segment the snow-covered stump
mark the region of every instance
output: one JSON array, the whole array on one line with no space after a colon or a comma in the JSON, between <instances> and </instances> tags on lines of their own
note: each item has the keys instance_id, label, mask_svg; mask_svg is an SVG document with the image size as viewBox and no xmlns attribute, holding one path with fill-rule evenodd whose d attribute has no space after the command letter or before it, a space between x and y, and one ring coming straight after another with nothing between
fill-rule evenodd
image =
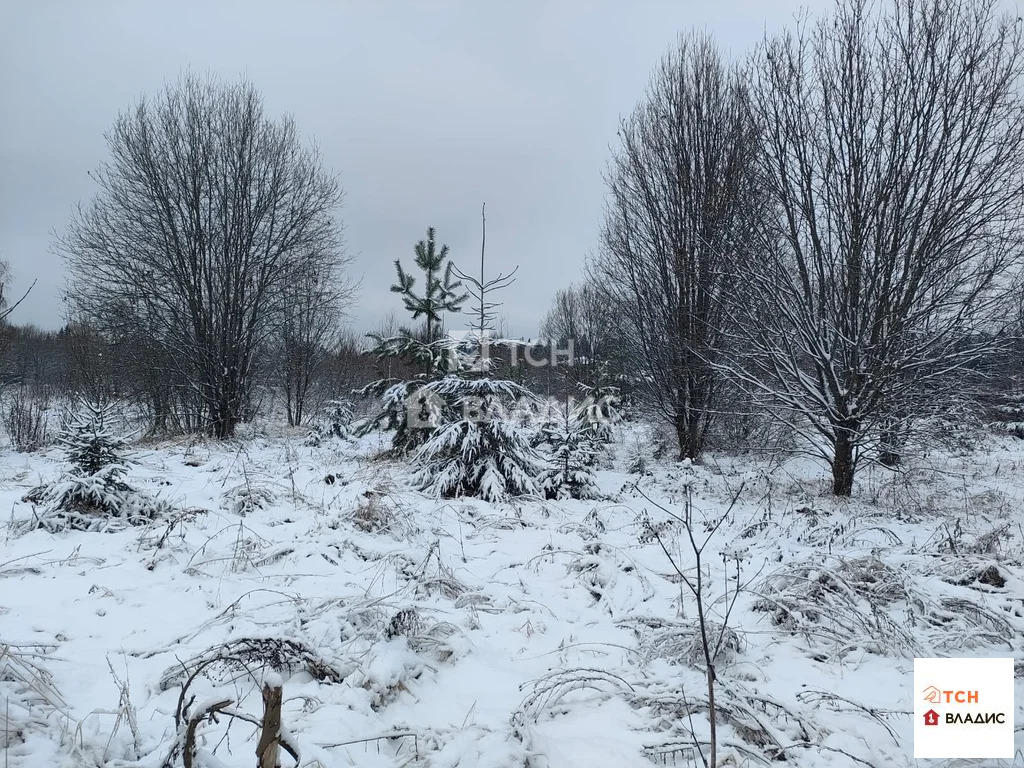
<instances>
[{"instance_id":1,"label":"snow-covered stump","mask_svg":"<svg viewBox=\"0 0 1024 768\"><path fill-rule=\"evenodd\" d=\"M264 706L264 714L260 738L256 749L257 761L257 768L280 768L280 742L282 719L281 713L283 694L282 682L279 676L274 675L268 677L263 686L262 695Z\"/></svg>"}]
</instances>

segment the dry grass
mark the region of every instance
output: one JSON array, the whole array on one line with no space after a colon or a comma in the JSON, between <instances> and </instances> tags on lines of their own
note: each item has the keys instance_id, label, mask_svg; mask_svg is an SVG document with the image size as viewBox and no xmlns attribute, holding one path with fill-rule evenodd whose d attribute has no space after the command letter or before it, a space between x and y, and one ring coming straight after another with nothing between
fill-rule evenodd
<instances>
[{"instance_id":1,"label":"dry grass","mask_svg":"<svg viewBox=\"0 0 1024 768\"><path fill-rule=\"evenodd\" d=\"M0 642L0 699L4 700L2 727L0 731L0 745L6 750L23 741L27 730L35 728L47 728L49 717L56 712L66 713L66 704L44 664L46 657L45 649L41 646L7 644Z\"/></svg>"},{"instance_id":2,"label":"dry grass","mask_svg":"<svg viewBox=\"0 0 1024 768\"><path fill-rule=\"evenodd\" d=\"M857 648L881 655L920 656L938 650L1004 644L1011 648L1019 632L1005 612L993 610L977 599L968 600L954 595L936 595L924 583L933 573L919 573L905 567L894 567L876 556L860 558L833 558L795 563L781 568L764 579L755 591L760 597L753 609L768 613L774 625L801 636L813 647L830 648L832 657L840 658ZM949 572L948 562L939 572Z\"/></svg>"}]
</instances>

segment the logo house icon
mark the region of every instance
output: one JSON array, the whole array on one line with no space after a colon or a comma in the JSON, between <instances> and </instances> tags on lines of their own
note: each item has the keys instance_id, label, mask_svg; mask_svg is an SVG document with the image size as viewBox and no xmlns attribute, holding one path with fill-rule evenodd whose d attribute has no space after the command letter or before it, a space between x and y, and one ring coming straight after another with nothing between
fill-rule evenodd
<instances>
[{"instance_id":1,"label":"logo house icon","mask_svg":"<svg viewBox=\"0 0 1024 768\"><path fill-rule=\"evenodd\" d=\"M923 690L923 699L931 704L937 704L941 702L941 691L935 685L931 685Z\"/></svg>"},{"instance_id":2,"label":"logo house icon","mask_svg":"<svg viewBox=\"0 0 1024 768\"><path fill-rule=\"evenodd\" d=\"M937 726L939 722L939 714L933 709L929 709L924 715L924 724L927 726Z\"/></svg>"},{"instance_id":3,"label":"logo house icon","mask_svg":"<svg viewBox=\"0 0 1024 768\"><path fill-rule=\"evenodd\" d=\"M421 389L408 396L405 400L406 422L408 428L434 429L439 425L444 406L444 400L438 393L432 390Z\"/></svg>"}]
</instances>

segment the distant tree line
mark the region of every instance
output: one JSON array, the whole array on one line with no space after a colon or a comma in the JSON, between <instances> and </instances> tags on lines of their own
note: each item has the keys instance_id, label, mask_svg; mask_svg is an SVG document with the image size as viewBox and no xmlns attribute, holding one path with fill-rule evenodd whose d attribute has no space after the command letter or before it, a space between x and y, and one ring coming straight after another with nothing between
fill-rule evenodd
<instances>
[{"instance_id":1,"label":"distant tree line","mask_svg":"<svg viewBox=\"0 0 1024 768\"><path fill-rule=\"evenodd\" d=\"M142 335L112 340L85 323L69 323L55 331L11 324L0 327L0 360L4 369L0 389L4 396L0 409L10 432L13 409L22 414L30 408L51 408L59 411L58 405L80 397L95 402L117 400L130 407L124 412L135 420L138 433L144 436L210 432L209 424L202 420L203 406L186 377L167 375L174 368L157 342ZM256 349L248 393L238 418L248 422L259 413L279 412L294 425L308 423L310 411L316 412L325 402L345 398L376 374L377 365L365 355L364 341L352 331L339 332L329 345L311 347L302 369L301 392L289 391L296 363L283 354L275 343Z\"/></svg>"},{"instance_id":2,"label":"distant tree line","mask_svg":"<svg viewBox=\"0 0 1024 768\"><path fill-rule=\"evenodd\" d=\"M614 386L621 398L665 423L676 437L680 458L699 460L709 448L767 446L817 453L830 464L834 494L850 495L857 469L870 461L892 467L952 413L967 414L1019 387L1024 154L1022 23L991 0L839 0L831 14L766 39L744 60L728 61L708 35L684 34L655 70L642 102L622 122L606 174L607 205L599 243L582 281L558 292L534 339L492 350L509 385L553 398ZM465 326L492 333L497 306L486 290L506 285L513 273L486 280L482 241L479 278L456 269L431 229L414 250L422 284L396 260L397 292L414 325L379 328L376 341L401 339L401 346L363 354L372 344L343 328L355 295L342 235L340 183L289 117L272 118L251 83L230 84L189 74L120 115L107 135L109 158L93 173L97 194L78 207L56 244L70 275L67 325L56 333L3 325L1 387L40 399L74 392L129 400L148 433L200 432L224 439L257 413L279 407L291 425L302 425L320 405L370 382L407 381L445 373L431 355L469 293L477 304ZM518 358L550 359L571 347L573 355L554 366L511 365ZM23 406L17 416L28 425L38 414ZM14 308L0 293L0 321Z\"/></svg>"}]
</instances>

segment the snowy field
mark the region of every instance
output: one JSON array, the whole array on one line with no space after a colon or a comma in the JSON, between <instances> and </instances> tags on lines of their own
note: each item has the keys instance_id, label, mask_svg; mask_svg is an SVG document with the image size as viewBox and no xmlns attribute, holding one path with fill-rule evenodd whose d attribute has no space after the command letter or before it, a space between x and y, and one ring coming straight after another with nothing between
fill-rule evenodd
<instances>
[{"instance_id":1,"label":"snowy field","mask_svg":"<svg viewBox=\"0 0 1024 768\"><path fill-rule=\"evenodd\" d=\"M646 475L625 473L627 451L653 441L633 425L598 474L603 498L597 501L485 503L430 498L412 489L406 465L374 458L386 444L381 436L306 446L299 431L225 443L183 441L136 447L129 482L172 501L184 512L170 519L113 533L22 531L34 511L21 497L66 469L61 451L0 455L0 509L9 510L0 533L0 641L7 643L0 681L0 710L11 723L0 737L2 767L161 766L174 745L181 687L200 661L210 661L188 684L187 712L224 699L236 713L262 716L261 684L280 675L284 695L283 720L304 766L606 768L703 765L695 744L708 741L707 691L695 600L673 565L695 581L695 557L681 518L690 484L694 541L704 542L702 589L718 654L716 697L721 765L912 766L913 656L1024 656L1024 517L1024 443L994 438L964 455L918 457L907 474L865 469L851 501L829 497L826 470L807 459L774 462L718 457L691 468L649 458ZM258 728L242 719L223 716L197 726L201 766L254 766ZM1017 761L921 761L929 765L1024 765L1024 666L1017 661Z\"/></svg>"}]
</instances>

